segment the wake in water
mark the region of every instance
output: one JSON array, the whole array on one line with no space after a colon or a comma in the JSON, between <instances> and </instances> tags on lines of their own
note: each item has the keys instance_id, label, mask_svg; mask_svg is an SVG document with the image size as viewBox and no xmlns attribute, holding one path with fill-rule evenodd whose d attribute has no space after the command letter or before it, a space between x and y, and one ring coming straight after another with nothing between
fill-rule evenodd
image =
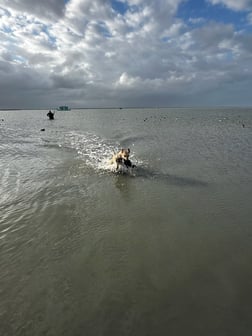
<instances>
[{"instance_id":1,"label":"wake in water","mask_svg":"<svg viewBox=\"0 0 252 336\"><path fill-rule=\"evenodd\" d=\"M71 132L65 135L63 144L59 144L60 147L64 147L69 148L76 150L80 158L84 160L87 165L100 172L110 171L111 172L115 170L114 166L110 164L110 160L115 153L120 149L120 144L118 143L115 145L108 142L108 140L103 139L96 135L91 133L85 133ZM142 163L141 161L136 159L134 153L132 153L131 156L132 161L136 166Z\"/></svg>"},{"instance_id":2,"label":"wake in water","mask_svg":"<svg viewBox=\"0 0 252 336\"><path fill-rule=\"evenodd\" d=\"M170 185L198 187L208 186L206 182L200 180L187 177L179 176L173 174L163 173L158 170L154 170L149 167L148 163L136 158L135 154L131 152L131 157L132 163L138 168L131 170L126 168L115 171L115 167L109 163L112 155L118 152L121 147L119 143L113 144L107 140L103 139L96 135L91 133L85 133L71 132L65 135L64 142L60 147L65 146L63 147L74 149L80 158L86 162L84 163L100 173L107 172L115 172L118 174L127 174L132 176L136 176L149 179L158 179Z\"/></svg>"}]
</instances>

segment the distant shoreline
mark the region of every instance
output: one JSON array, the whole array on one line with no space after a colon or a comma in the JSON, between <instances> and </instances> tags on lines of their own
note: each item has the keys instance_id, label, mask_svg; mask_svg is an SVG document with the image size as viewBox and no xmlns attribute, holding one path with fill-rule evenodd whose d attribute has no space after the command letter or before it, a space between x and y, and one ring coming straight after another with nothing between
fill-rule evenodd
<instances>
[{"instance_id":1,"label":"distant shoreline","mask_svg":"<svg viewBox=\"0 0 252 336\"><path fill-rule=\"evenodd\" d=\"M217 106L171 106L161 107L157 106L151 107L76 107L70 108L72 109L66 112L69 112L72 110L99 110L112 109L116 110L131 109L218 109L223 109L232 108L245 109L252 108L252 106L219 106L215 105ZM56 110L56 108L0 108L0 111L14 111L33 110ZM64 112L66 111L58 111L60 112Z\"/></svg>"},{"instance_id":2,"label":"distant shoreline","mask_svg":"<svg viewBox=\"0 0 252 336\"><path fill-rule=\"evenodd\" d=\"M13 111L24 110L26 109L21 109L15 108L17 109L9 108L4 109L6 108L0 108L0 111Z\"/></svg>"}]
</instances>

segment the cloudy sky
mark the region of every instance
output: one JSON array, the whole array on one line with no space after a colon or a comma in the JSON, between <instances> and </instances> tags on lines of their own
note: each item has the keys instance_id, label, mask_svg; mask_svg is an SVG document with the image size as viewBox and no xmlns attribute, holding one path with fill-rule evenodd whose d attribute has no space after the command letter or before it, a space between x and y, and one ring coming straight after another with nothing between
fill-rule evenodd
<instances>
[{"instance_id":1,"label":"cloudy sky","mask_svg":"<svg viewBox=\"0 0 252 336\"><path fill-rule=\"evenodd\" d=\"M242 106L252 105L252 0L18 0L0 0L0 108L53 108L59 105L66 104L72 107L114 107L231 105Z\"/></svg>"}]
</instances>

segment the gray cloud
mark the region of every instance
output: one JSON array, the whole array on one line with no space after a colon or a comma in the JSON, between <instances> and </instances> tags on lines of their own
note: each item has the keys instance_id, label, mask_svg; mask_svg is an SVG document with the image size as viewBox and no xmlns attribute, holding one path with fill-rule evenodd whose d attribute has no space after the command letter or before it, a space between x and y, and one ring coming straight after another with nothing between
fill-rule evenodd
<instances>
[{"instance_id":1,"label":"gray cloud","mask_svg":"<svg viewBox=\"0 0 252 336\"><path fill-rule=\"evenodd\" d=\"M2 0L1 5L2 7L7 9L16 11L21 13L21 14L25 13L33 15L39 17L39 18L52 19L58 18L63 16L65 9L65 1L63 0L45 0L41 1L37 0Z\"/></svg>"}]
</instances>

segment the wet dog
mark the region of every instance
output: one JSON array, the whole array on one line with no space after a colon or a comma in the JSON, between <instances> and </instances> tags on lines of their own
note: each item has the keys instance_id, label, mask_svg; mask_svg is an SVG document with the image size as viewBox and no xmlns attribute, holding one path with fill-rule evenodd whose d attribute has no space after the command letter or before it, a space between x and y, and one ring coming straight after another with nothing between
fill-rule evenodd
<instances>
[{"instance_id":1,"label":"wet dog","mask_svg":"<svg viewBox=\"0 0 252 336\"><path fill-rule=\"evenodd\" d=\"M116 170L119 170L119 168L133 168L136 166L134 165L133 165L129 158L130 153L130 149L129 148L127 149L121 149L118 153L114 154L111 160L110 159L110 164L112 164L115 166Z\"/></svg>"}]
</instances>

